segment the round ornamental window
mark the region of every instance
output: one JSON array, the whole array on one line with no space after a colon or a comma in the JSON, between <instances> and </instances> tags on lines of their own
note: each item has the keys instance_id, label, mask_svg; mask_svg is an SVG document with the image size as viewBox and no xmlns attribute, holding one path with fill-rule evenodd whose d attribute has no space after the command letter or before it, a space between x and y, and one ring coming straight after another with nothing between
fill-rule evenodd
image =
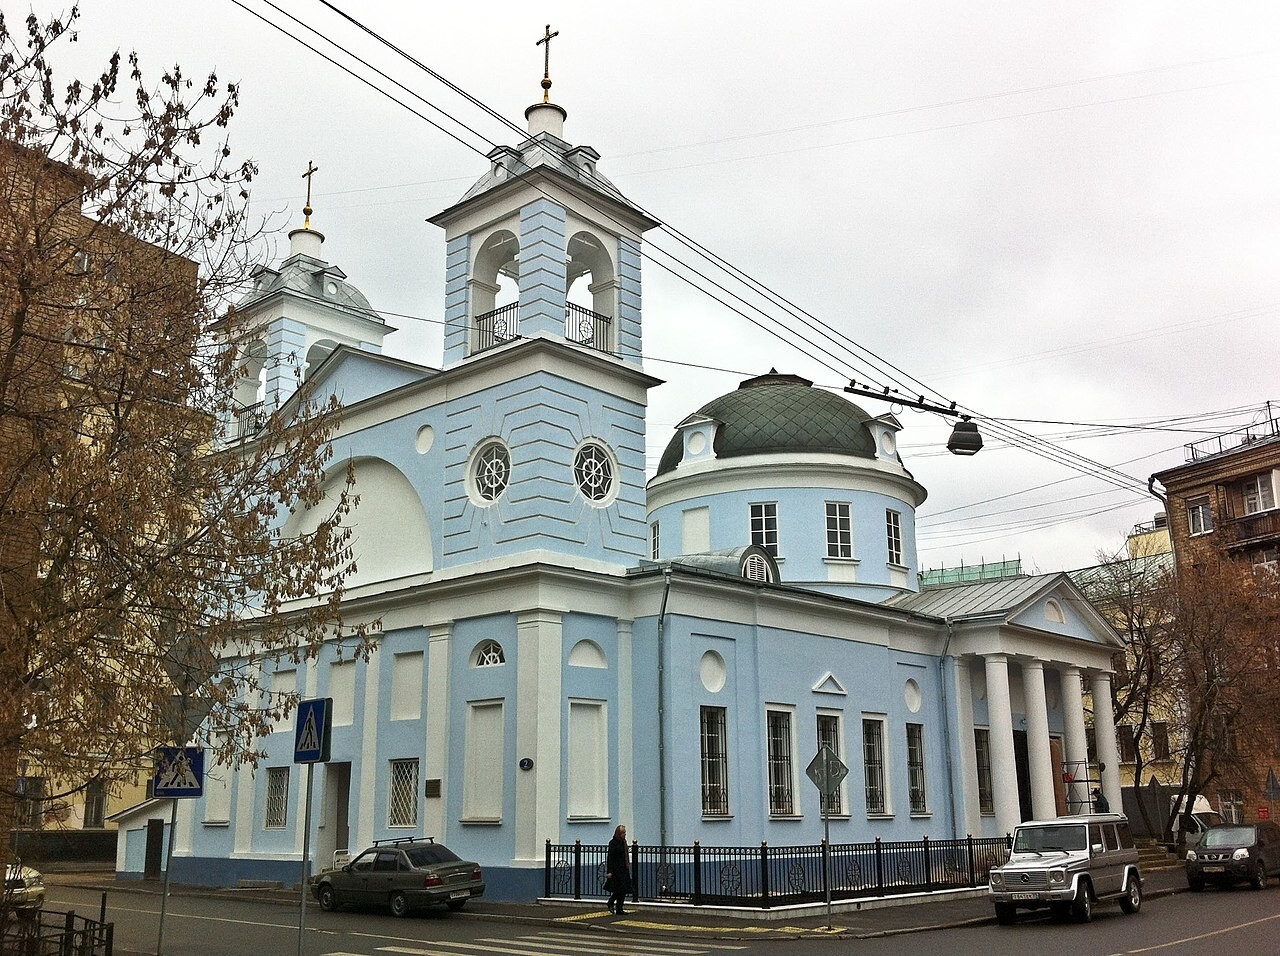
<instances>
[{"instance_id":1,"label":"round ornamental window","mask_svg":"<svg viewBox=\"0 0 1280 956\"><path fill-rule=\"evenodd\" d=\"M578 450L574 463L574 478L578 488L588 501L599 502L606 500L611 494L614 486L614 467L610 455L603 446L593 443L587 443Z\"/></svg>"},{"instance_id":2,"label":"round ornamental window","mask_svg":"<svg viewBox=\"0 0 1280 956\"><path fill-rule=\"evenodd\" d=\"M510 480L511 464L509 452L504 445L498 442L493 442L481 449L475 460L473 476L476 492L480 499L486 502L496 501L504 493Z\"/></svg>"}]
</instances>

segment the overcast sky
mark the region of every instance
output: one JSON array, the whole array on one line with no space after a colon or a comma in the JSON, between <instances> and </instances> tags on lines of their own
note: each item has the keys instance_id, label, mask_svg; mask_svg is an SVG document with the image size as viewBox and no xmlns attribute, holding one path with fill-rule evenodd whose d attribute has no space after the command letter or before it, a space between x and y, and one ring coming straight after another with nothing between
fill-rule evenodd
<instances>
[{"instance_id":1,"label":"overcast sky","mask_svg":"<svg viewBox=\"0 0 1280 956\"><path fill-rule=\"evenodd\" d=\"M870 414L898 413L903 460L931 494L919 513L922 568L1020 557L1029 572L1088 566L1162 506L1139 490L1151 473L1182 463L1184 443L1252 421L1276 390L1275 340L1280 312L1280 78L1277 71L1280 6L1275 0L1010 2L664 2L433 3L335 0L335 4L516 123L541 94L543 25L552 23L552 99L567 109L566 139L600 150L600 170L637 203L834 329L823 337L833 356L789 345L651 262L644 263L647 370L668 382L650 393L650 471L681 417L773 366L836 389L853 379L885 383L833 345L843 335L947 398L1136 478L1125 491L989 437L980 455L962 460L943 450L950 425L939 417L859 399ZM261 162L254 208L284 229L300 224L307 161L316 162L313 226L326 234L325 252L398 328L386 351L433 367L440 363L443 237L425 218L455 202L486 167L481 154L466 148L229 1L85 0L79 42L56 57L66 74L98 66L112 48L137 49L154 75L170 63L242 83L243 105L231 132L236 152ZM518 137L312 0L275 2L497 143ZM249 9L321 44L262 0L240 0ZM1180 430L1102 429L1030 421L1169 426ZM654 243L707 270L667 235Z\"/></svg>"}]
</instances>

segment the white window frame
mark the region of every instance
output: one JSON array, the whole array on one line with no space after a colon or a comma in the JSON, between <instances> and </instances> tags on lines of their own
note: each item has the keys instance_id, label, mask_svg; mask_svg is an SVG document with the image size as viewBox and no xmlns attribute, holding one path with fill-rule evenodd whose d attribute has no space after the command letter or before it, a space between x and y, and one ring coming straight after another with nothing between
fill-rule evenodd
<instances>
[{"instance_id":1,"label":"white window frame","mask_svg":"<svg viewBox=\"0 0 1280 956\"><path fill-rule=\"evenodd\" d=\"M264 797L264 829L273 830L283 830L288 828L288 816L290 773L290 767L268 767Z\"/></svg>"},{"instance_id":2,"label":"white window frame","mask_svg":"<svg viewBox=\"0 0 1280 956\"><path fill-rule=\"evenodd\" d=\"M886 509L886 540L888 560L888 564L899 567L904 567L903 558L901 513L893 509Z\"/></svg>"},{"instance_id":3,"label":"white window frame","mask_svg":"<svg viewBox=\"0 0 1280 956\"><path fill-rule=\"evenodd\" d=\"M916 815L929 814L929 809L924 724L908 722L906 726L906 746L909 806L911 814Z\"/></svg>"},{"instance_id":4,"label":"white window frame","mask_svg":"<svg viewBox=\"0 0 1280 956\"><path fill-rule=\"evenodd\" d=\"M766 707L765 735L766 739L766 772L768 808L769 815L775 817L791 817L800 815L796 797L798 785L794 755L796 751L794 708L786 706L770 705Z\"/></svg>"},{"instance_id":5,"label":"white window frame","mask_svg":"<svg viewBox=\"0 0 1280 956\"><path fill-rule=\"evenodd\" d=\"M1218 805L1219 811L1225 823L1240 824L1244 822L1243 817L1244 802L1242 792L1237 789L1218 790Z\"/></svg>"},{"instance_id":6,"label":"white window frame","mask_svg":"<svg viewBox=\"0 0 1280 956\"><path fill-rule=\"evenodd\" d=\"M655 561L660 560L660 524L657 520L650 524L650 535L651 559Z\"/></svg>"},{"instance_id":7,"label":"white window frame","mask_svg":"<svg viewBox=\"0 0 1280 956\"><path fill-rule=\"evenodd\" d=\"M867 816L872 817L892 816L889 787L888 768L889 764L888 741L886 730L887 715L862 713L862 758L864 781L864 797ZM867 732L873 729L875 733L870 737Z\"/></svg>"},{"instance_id":8,"label":"white window frame","mask_svg":"<svg viewBox=\"0 0 1280 956\"><path fill-rule=\"evenodd\" d=\"M703 816L720 819L731 816L730 803L728 753L728 728L727 707L703 705L699 710L700 722L701 802ZM724 792L720 800L711 800L711 793L714 788Z\"/></svg>"},{"instance_id":9,"label":"white window frame","mask_svg":"<svg viewBox=\"0 0 1280 956\"><path fill-rule=\"evenodd\" d=\"M1199 495L1186 500L1186 504L1189 535L1207 534L1214 530L1211 498L1207 495Z\"/></svg>"},{"instance_id":10,"label":"white window frame","mask_svg":"<svg viewBox=\"0 0 1280 956\"><path fill-rule=\"evenodd\" d=\"M850 560L854 559L851 506L849 502L827 501L825 505L826 525L826 557L831 560Z\"/></svg>"},{"instance_id":11,"label":"white window frame","mask_svg":"<svg viewBox=\"0 0 1280 956\"><path fill-rule=\"evenodd\" d=\"M843 715L841 711L818 709L815 720L816 733L819 749L824 745L828 745L838 758L844 753L842 741L843 727ZM844 816L845 812L847 775L837 790L828 797L820 796L820 810L824 810L828 816ZM832 730L828 731L824 730L824 723Z\"/></svg>"},{"instance_id":12,"label":"white window frame","mask_svg":"<svg viewBox=\"0 0 1280 956\"><path fill-rule=\"evenodd\" d=\"M1271 471L1261 474L1255 475L1244 481L1241 487L1243 500L1244 515L1252 515L1276 509L1276 499L1273 480Z\"/></svg>"},{"instance_id":13,"label":"white window frame","mask_svg":"<svg viewBox=\"0 0 1280 956\"><path fill-rule=\"evenodd\" d=\"M778 517L777 501L769 502L753 502L749 504L750 539L752 544L760 546L776 560L779 556Z\"/></svg>"},{"instance_id":14,"label":"white window frame","mask_svg":"<svg viewBox=\"0 0 1280 956\"><path fill-rule=\"evenodd\" d=\"M420 763L418 758L390 759L388 765L389 769L387 795L387 825L389 829L416 828L418 824L419 808L418 798ZM411 810L410 815L405 815L404 810Z\"/></svg>"}]
</instances>

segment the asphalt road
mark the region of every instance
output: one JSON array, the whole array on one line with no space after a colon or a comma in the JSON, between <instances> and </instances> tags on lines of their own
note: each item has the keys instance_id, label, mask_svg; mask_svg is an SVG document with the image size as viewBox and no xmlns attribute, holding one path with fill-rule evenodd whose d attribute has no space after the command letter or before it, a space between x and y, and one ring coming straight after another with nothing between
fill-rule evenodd
<instances>
[{"instance_id":1,"label":"asphalt road","mask_svg":"<svg viewBox=\"0 0 1280 956\"><path fill-rule=\"evenodd\" d=\"M943 953L949 956L1010 956L1041 952L1074 956L1157 954L1168 956L1231 953L1280 954L1280 888L1256 892L1245 890L1186 893L1147 901L1139 914L1124 917L1114 904L1097 907L1093 924L1081 925L1027 917L1011 928L986 925L862 940L812 938L754 940L745 932L732 939L722 933L670 935L636 926L621 932L588 927L569 920L531 924L430 911L401 920L375 910L326 914L308 906L304 956L481 956L725 956L772 953L817 956L849 953L854 947L860 956L890 956ZM238 900L171 897L166 920L164 956L249 956L298 953L297 909L277 904ZM115 891L108 895L108 918L116 923L116 953L155 953L160 900L156 896ZM46 905L96 915L100 893L57 886Z\"/></svg>"}]
</instances>

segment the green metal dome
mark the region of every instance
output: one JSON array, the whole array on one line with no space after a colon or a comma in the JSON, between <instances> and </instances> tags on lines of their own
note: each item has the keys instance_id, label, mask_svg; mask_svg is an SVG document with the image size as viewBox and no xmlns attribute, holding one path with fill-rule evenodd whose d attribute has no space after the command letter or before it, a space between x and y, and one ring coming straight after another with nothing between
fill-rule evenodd
<instances>
[{"instance_id":1,"label":"green metal dome","mask_svg":"<svg viewBox=\"0 0 1280 956\"><path fill-rule=\"evenodd\" d=\"M875 442L865 424L871 417L859 407L838 395L812 387L812 382L799 376L780 374L772 369L769 374L743 381L736 390L713 400L702 407L697 414L720 422L714 445L715 456L720 459L749 455L779 453L826 453L873 459L877 456ZM658 465L657 476L674 470L683 457L682 437L678 432L668 444Z\"/></svg>"}]
</instances>

